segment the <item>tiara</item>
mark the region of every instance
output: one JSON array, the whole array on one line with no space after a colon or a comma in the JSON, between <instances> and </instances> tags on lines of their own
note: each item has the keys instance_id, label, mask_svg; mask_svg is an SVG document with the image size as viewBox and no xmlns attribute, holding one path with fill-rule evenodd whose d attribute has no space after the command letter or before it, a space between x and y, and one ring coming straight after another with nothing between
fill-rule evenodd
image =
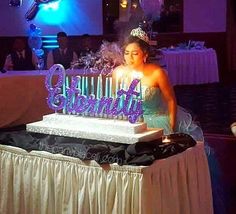
<instances>
[{"instance_id":1,"label":"tiara","mask_svg":"<svg viewBox=\"0 0 236 214\"><path fill-rule=\"evenodd\" d=\"M131 36L135 36L147 43L149 43L149 39L145 31L142 30L141 27L139 27L134 29L133 29L130 34Z\"/></svg>"}]
</instances>

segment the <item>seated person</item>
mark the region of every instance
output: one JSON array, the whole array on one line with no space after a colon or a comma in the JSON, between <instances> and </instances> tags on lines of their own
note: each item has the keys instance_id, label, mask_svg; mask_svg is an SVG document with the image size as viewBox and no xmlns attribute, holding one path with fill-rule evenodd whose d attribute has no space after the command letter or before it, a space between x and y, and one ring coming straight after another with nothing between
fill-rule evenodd
<instances>
[{"instance_id":1,"label":"seated person","mask_svg":"<svg viewBox=\"0 0 236 214\"><path fill-rule=\"evenodd\" d=\"M71 67L71 62L77 61L78 59L78 57L76 53L68 47L68 38L66 33L64 32L59 32L57 35L57 39L59 47L60 48L57 48L48 53L47 60L47 69L48 69L54 64L59 64L63 65L65 69L67 69Z\"/></svg>"},{"instance_id":2,"label":"seated person","mask_svg":"<svg viewBox=\"0 0 236 214\"><path fill-rule=\"evenodd\" d=\"M94 51L93 48L91 38L89 34L84 34L83 36L82 34L81 41L81 45L79 49L80 49L79 51L79 55L82 56L86 56L86 54L90 54L89 53Z\"/></svg>"},{"instance_id":3,"label":"seated person","mask_svg":"<svg viewBox=\"0 0 236 214\"><path fill-rule=\"evenodd\" d=\"M146 122L148 127L153 128L163 128L165 136L166 135L177 132L186 133L193 137L194 139L203 141L203 133L200 127L192 120L192 116L184 109L177 105L174 91L170 83L167 75L164 69L159 65L147 62L150 47L149 44L149 40L147 35L140 27L132 30L124 45L124 57L125 63L115 68L112 75L115 80L118 76L122 76L128 81L133 79L134 70L141 79L142 87L143 110L144 122Z\"/></svg>"},{"instance_id":4,"label":"seated person","mask_svg":"<svg viewBox=\"0 0 236 214\"><path fill-rule=\"evenodd\" d=\"M124 45L124 59L125 63L115 68L113 72L114 82L119 82L115 79L122 76L127 82L133 79L134 75L139 77L141 80L141 86L143 114L144 122L146 122L149 128L163 128L164 136L173 133L184 133L190 135L195 141L204 141L203 131L192 118L191 114L177 104L173 88L164 69L159 65L152 63L148 63L149 49L150 49L148 35L140 28L132 30ZM212 176L213 196L215 201L223 200L220 198L222 194L219 177L220 171L217 160L211 147L207 146L207 142L204 142L210 170ZM219 207L223 205L219 204L217 208L222 213L223 208Z\"/></svg>"},{"instance_id":5,"label":"seated person","mask_svg":"<svg viewBox=\"0 0 236 214\"><path fill-rule=\"evenodd\" d=\"M35 70L37 62L38 61L36 55L32 52L30 48L27 48L26 43L26 41L22 38L16 38L14 41L13 46L13 50L6 58L3 69L6 70Z\"/></svg>"}]
</instances>

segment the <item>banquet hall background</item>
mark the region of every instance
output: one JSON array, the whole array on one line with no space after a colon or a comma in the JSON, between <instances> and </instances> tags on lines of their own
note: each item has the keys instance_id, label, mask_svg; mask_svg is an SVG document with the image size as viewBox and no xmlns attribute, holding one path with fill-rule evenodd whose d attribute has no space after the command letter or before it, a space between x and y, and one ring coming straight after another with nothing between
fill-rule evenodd
<instances>
[{"instance_id":1,"label":"banquet hall background","mask_svg":"<svg viewBox=\"0 0 236 214\"><path fill-rule=\"evenodd\" d=\"M27 38L29 35L29 25L33 23L42 31L42 35L43 41L52 36L55 36L58 31L65 31L69 35L71 44L73 44L74 49L79 51L81 45L82 35L87 34L91 35L91 40L95 49L98 49L103 39L114 41L119 40L117 29L114 29L114 21L122 24L128 21L129 15L129 8L122 8L120 3L123 1L113 0L96 0L91 3L83 0L79 1L67 0L59 1L57 9L49 8L41 8L33 19L27 21L25 16L33 1L18 0L23 3L18 7L9 7L10 0L5 0L0 2L2 18L0 32L1 32L0 39L1 50L0 53L0 70L3 66L6 55L11 51L11 49L14 37L19 36ZM169 32L155 34L153 39L157 41L157 48L168 47L191 40L196 41L204 41L206 47L216 49L219 71L219 77L221 82L232 80L232 76L235 79L235 51L236 51L234 38L235 32L235 4L233 0L221 0L216 3L213 1L205 1L201 0L197 2L191 0L179 1L181 12L181 20L178 28ZM50 48L47 47L49 41L45 41L43 45L46 53ZM131 0L128 1L130 6Z\"/></svg>"},{"instance_id":2,"label":"banquet hall background","mask_svg":"<svg viewBox=\"0 0 236 214\"><path fill-rule=\"evenodd\" d=\"M206 47L214 52L213 54L216 58L217 72L217 78L212 81L202 80L197 84L187 83L182 79L178 80L174 86L175 93L179 104L185 107L193 113L201 122L206 135L206 138L214 149L223 170L223 181L227 194L227 205L228 213L235 213L236 188L235 184L236 174L231 168L234 164L235 139L232 135L230 128L230 124L236 120L236 42L235 38L236 32L236 5L235 0L213 0L209 1L201 0L181 0L172 2L178 2L181 10L181 14L178 27L174 26L170 27L168 32L151 32L151 38L156 49L169 48L175 47L180 44L188 44L189 41L203 41ZM22 91L14 91L11 85L16 84L6 77L13 74L3 70L4 63L6 56L10 53L15 37L21 37L27 40L29 33L31 23L40 29L43 43L43 49L46 57L48 52L56 46L55 37L59 31L65 31L68 35L70 44L76 52L80 53L83 42L84 35L89 35L91 46L97 51L104 40L111 41L118 41L122 35L121 30L129 20L129 7L134 0L128 0L127 8L121 4L127 2L122 0L60 0L55 2L59 5L46 8L47 4L42 4L32 20L26 19L26 14L29 12L34 1L18 0L20 1L6 0L1 0L0 5L1 18L0 25L0 78L6 78L0 85L0 100L4 100L7 96L11 97L11 90L18 95ZM0 124L1 132L8 130L14 130L15 125L23 125L30 118L23 118L27 120L19 120L12 123L8 123L7 115L2 114ZM32 82L28 83L26 87L21 90L28 94L27 90L34 87L34 92L39 97L45 97L45 92L41 90L44 81L42 78L39 82L32 77ZM205 78L207 67L202 74L200 69L196 75L191 77L190 81L195 81L200 77ZM34 117L40 118L42 113L48 111L46 104L41 110L32 112ZM29 116L37 105L35 97L30 97L32 108L26 111ZM151 10L153 5L149 2L156 2L158 1L142 0L143 4L146 3L146 10ZM157 2L165 2L170 5L171 0L161 0ZM15 106L10 107L14 110L20 107ZM154 4L155 8L160 8L160 5ZM24 75L19 78L24 82ZM36 76L41 74L38 70ZM15 7L13 3L18 3Z\"/></svg>"}]
</instances>

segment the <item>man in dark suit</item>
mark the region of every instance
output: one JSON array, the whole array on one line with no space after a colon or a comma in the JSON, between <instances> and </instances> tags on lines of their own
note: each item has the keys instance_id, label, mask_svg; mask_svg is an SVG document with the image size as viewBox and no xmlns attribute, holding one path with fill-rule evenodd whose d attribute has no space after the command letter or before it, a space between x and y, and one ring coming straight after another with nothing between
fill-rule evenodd
<instances>
[{"instance_id":1,"label":"man in dark suit","mask_svg":"<svg viewBox=\"0 0 236 214\"><path fill-rule=\"evenodd\" d=\"M68 38L66 33L64 32L59 32L57 35L57 39L59 47L60 48L57 48L48 53L47 60L47 69L48 69L54 64L59 64L63 65L65 69L66 69L70 68L71 64L71 62L77 61L78 59L78 57L76 53L68 47Z\"/></svg>"},{"instance_id":2,"label":"man in dark suit","mask_svg":"<svg viewBox=\"0 0 236 214\"><path fill-rule=\"evenodd\" d=\"M26 41L22 38L16 38L14 41L13 46L13 50L6 58L4 65L4 69L7 70L34 70L36 67L37 62L37 58L31 49L27 48L26 43Z\"/></svg>"}]
</instances>

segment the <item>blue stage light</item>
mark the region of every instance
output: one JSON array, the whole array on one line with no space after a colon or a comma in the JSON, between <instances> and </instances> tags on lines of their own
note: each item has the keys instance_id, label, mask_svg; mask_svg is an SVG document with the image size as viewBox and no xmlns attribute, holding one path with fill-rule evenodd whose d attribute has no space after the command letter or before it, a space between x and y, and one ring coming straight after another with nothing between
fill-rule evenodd
<instances>
[{"instance_id":1,"label":"blue stage light","mask_svg":"<svg viewBox=\"0 0 236 214\"><path fill-rule=\"evenodd\" d=\"M57 25L64 22L67 18L67 16L66 14L70 13L71 7L68 3L68 1L66 0L59 0L59 1L47 4L43 4L40 6L40 10L37 16L37 19L41 21L43 23L49 25Z\"/></svg>"},{"instance_id":2,"label":"blue stage light","mask_svg":"<svg viewBox=\"0 0 236 214\"><path fill-rule=\"evenodd\" d=\"M42 37L43 42L42 40L43 45L42 45L44 49L52 49L60 47L58 45L58 44L56 35L46 35Z\"/></svg>"},{"instance_id":3,"label":"blue stage light","mask_svg":"<svg viewBox=\"0 0 236 214\"><path fill-rule=\"evenodd\" d=\"M46 49L51 49L58 48L60 46L56 45L43 45L43 48Z\"/></svg>"},{"instance_id":4,"label":"blue stage light","mask_svg":"<svg viewBox=\"0 0 236 214\"><path fill-rule=\"evenodd\" d=\"M59 1L46 4L43 4L41 7L42 10L51 10L49 9L53 10L57 10L59 7L59 2L60 0Z\"/></svg>"},{"instance_id":5,"label":"blue stage light","mask_svg":"<svg viewBox=\"0 0 236 214\"><path fill-rule=\"evenodd\" d=\"M57 40L44 40L43 43L51 43L49 44L53 43L57 43Z\"/></svg>"}]
</instances>

